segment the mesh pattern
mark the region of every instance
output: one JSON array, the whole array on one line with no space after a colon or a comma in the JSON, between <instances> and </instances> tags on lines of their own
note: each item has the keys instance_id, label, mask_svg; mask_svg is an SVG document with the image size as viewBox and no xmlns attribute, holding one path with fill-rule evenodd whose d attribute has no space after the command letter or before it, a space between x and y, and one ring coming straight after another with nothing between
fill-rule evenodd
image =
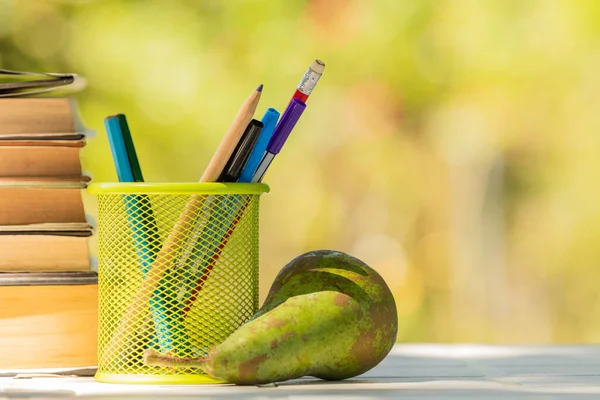
<instances>
[{"instance_id":1,"label":"mesh pattern","mask_svg":"<svg viewBox=\"0 0 600 400\"><path fill-rule=\"evenodd\" d=\"M161 352L187 357L205 356L211 347L221 342L256 312L258 307L258 194L182 195L149 194L98 194L99 298L98 373L105 375L152 375L156 376L202 374L200 370L187 368L148 367L143 362L143 353L149 346Z\"/></svg>"}]
</instances>

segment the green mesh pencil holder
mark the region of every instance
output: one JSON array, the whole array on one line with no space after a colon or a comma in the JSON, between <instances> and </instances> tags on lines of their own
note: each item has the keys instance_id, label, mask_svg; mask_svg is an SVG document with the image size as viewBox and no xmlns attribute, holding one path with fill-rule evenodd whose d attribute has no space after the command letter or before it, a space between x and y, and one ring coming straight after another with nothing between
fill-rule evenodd
<instances>
[{"instance_id":1,"label":"green mesh pencil holder","mask_svg":"<svg viewBox=\"0 0 600 400\"><path fill-rule=\"evenodd\" d=\"M258 310L258 243L259 197L270 189L264 184L228 183L96 183L89 186L88 191L98 196L98 253L99 319L97 381L115 383L219 383L195 368L145 366L142 353L148 348L182 357L204 357L210 348L224 340Z\"/></svg>"}]
</instances>

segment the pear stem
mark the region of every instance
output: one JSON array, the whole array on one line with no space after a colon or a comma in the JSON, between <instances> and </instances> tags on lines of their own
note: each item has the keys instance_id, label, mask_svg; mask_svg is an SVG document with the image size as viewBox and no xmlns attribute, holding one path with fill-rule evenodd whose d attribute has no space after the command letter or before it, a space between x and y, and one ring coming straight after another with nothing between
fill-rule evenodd
<instances>
[{"instance_id":1,"label":"pear stem","mask_svg":"<svg viewBox=\"0 0 600 400\"><path fill-rule=\"evenodd\" d=\"M151 366L180 367L188 367L204 369L206 363L208 359L203 357L195 358L186 358L178 357L159 353L155 350L150 348L145 350L143 354L144 364Z\"/></svg>"}]
</instances>

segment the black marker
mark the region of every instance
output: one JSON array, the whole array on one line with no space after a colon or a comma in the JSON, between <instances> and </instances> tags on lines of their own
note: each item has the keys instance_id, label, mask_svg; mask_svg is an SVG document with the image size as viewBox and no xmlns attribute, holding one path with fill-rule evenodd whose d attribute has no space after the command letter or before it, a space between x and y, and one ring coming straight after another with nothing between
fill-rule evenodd
<instances>
[{"instance_id":1,"label":"black marker","mask_svg":"<svg viewBox=\"0 0 600 400\"><path fill-rule=\"evenodd\" d=\"M246 163L257 141L261 131L264 126L262 122L252 118L241 138L234 150L217 181L218 182L237 182Z\"/></svg>"}]
</instances>

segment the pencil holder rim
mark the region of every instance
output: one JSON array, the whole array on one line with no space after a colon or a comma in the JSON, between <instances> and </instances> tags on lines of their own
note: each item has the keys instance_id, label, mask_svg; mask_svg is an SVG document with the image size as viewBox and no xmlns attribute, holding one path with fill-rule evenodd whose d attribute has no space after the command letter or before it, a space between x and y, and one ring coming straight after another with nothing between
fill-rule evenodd
<instances>
[{"instance_id":1,"label":"pencil holder rim","mask_svg":"<svg viewBox=\"0 0 600 400\"><path fill-rule=\"evenodd\" d=\"M145 182L135 183L100 182L91 184L87 187L87 191L92 194L196 194L200 195L209 194L260 194L267 193L271 190L268 185L263 183L221 183L209 182L205 183L191 182L179 182L159 183Z\"/></svg>"}]
</instances>

